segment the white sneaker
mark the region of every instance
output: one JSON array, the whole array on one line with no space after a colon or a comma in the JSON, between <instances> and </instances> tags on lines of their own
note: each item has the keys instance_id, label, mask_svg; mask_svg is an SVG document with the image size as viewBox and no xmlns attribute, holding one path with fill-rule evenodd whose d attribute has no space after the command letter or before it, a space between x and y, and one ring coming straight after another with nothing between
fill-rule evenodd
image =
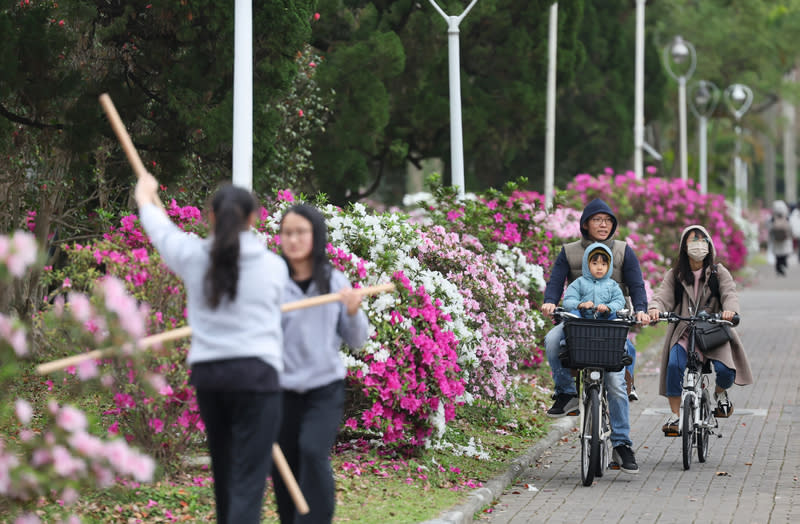
<instances>
[{"instance_id":1,"label":"white sneaker","mask_svg":"<svg viewBox=\"0 0 800 524\"><path fill-rule=\"evenodd\" d=\"M715 393L715 399L717 402L717 406L714 413L715 417L720 418L727 418L734 412L733 405L728 396L727 391L724 391L720 393Z\"/></svg>"}]
</instances>

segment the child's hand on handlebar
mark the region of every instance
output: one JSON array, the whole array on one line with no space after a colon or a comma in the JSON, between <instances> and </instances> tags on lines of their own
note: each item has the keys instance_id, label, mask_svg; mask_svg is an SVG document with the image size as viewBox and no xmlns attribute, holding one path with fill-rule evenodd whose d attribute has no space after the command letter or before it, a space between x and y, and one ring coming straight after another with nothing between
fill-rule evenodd
<instances>
[{"instance_id":1,"label":"child's hand on handlebar","mask_svg":"<svg viewBox=\"0 0 800 524\"><path fill-rule=\"evenodd\" d=\"M594 303L591 301L587 301L579 304L578 305L578 309L590 309L594 307Z\"/></svg>"},{"instance_id":2,"label":"child's hand on handlebar","mask_svg":"<svg viewBox=\"0 0 800 524\"><path fill-rule=\"evenodd\" d=\"M597 309L597 312L601 313L605 313L610 311L610 309L607 305L603 304L599 304L596 309Z\"/></svg>"}]
</instances>

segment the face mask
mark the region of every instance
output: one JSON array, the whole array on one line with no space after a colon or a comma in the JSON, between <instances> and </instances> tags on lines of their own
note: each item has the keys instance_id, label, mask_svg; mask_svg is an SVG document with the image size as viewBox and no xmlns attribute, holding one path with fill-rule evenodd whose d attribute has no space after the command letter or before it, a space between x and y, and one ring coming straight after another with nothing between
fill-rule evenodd
<instances>
[{"instance_id":1,"label":"face mask","mask_svg":"<svg viewBox=\"0 0 800 524\"><path fill-rule=\"evenodd\" d=\"M689 257L693 260L698 262L703 261L709 252L709 248L708 244L704 239L699 241L692 241L687 243L687 253Z\"/></svg>"}]
</instances>

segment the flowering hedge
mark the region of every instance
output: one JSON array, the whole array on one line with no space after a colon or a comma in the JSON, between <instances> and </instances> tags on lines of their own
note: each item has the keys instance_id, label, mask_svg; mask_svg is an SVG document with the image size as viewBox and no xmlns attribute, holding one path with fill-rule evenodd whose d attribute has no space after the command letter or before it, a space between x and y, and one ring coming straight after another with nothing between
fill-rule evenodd
<instances>
[{"instance_id":1,"label":"flowering hedge","mask_svg":"<svg viewBox=\"0 0 800 524\"><path fill-rule=\"evenodd\" d=\"M579 238L578 219L585 203L594 196L606 199L620 218L619 233L633 248L641 262L648 292L660 281L673 251L679 229L695 220L708 225L713 234L742 238L741 230L726 214L723 201L718 196L700 196L684 183L653 178L638 182L630 174L615 176L609 173L595 177L580 174L560 198L564 203L545 214L541 195L510 184L504 189L459 201L452 190L433 184L432 193L418 196L410 211L416 218L400 213L375 213L359 203L343 209L317 202L328 222L330 259L357 287L394 280L398 292L366 299L364 306L372 326L370 339L362 350L341 349L348 371L349 396L345 426L351 431L375 433L388 445L409 450L441 437L458 404L480 397L498 403L513 400L511 373L521 364L536 365L542 362L541 340L549 325L538 312L545 281L562 243ZM123 365L113 368L114 397L106 411L108 431L123 435L167 462L199 438L203 429L183 362L185 347L171 353L151 356L149 375ZM68 245L69 265L50 272L51 283L61 286L52 295L88 289L100 274L115 275L135 298L149 304L147 330L150 334L185 324L184 296L181 282L164 268L133 214L88 246ZM261 213L257 227L267 247L279 252L278 222L284 210L298 199L290 191L280 191ZM173 199L167 211L182 229L205 236L208 228L198 208L179 206ZM735 269L741 249L736 241L721 245L720 256ZM162 377L155 394L143 385L151 375ZM58 347L72 341L50 338L51 352L67 351Z\"/></svg>"},{"instance_id":2,"label":"flowering hedge","mask_svg":"<svg viewBox=\"0 0 800 524\"><path fill-rule=\"evenodd\" d=\"M44 402L44 409L36 410L36 404L23 397L14 397L15 382L22 375L24 359L32 356L30 334L34 331L60 332L82 346L90 349L110 344L124 346L144 333L145 316L143 309L125 291L122 282L111 277L97 280L92 297L71 291L55 300L52 310L36 317L33 323L0 314L0 415L4 426L17 428L12 434L0 436L0 498L13 501L11 505L21 521L39 522L32 512L37 497L51 497L68 506L77 500L79 491L87 486L108 487L120 476L131 477L138 481L152 480L155 464L151 458L129 447L124 439L106 439L96 436L100 428L90 420L94 419L72 405L61 405L54 399ZM32 235L19 231L8 237L0 234L0 290L25 274L38 259L36 243ZM99 379L107 385L109 376L102 377L94 361L87 361L75 372L81 380Z\"/></svg>"}]
</instances>

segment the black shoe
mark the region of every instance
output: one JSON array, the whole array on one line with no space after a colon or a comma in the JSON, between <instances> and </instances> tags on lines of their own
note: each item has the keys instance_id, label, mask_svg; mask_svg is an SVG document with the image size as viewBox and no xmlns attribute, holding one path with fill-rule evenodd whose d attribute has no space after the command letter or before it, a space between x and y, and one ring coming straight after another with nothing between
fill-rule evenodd
<instances>
[{"instance_id":1,"label":"black shoe","mask_svg":"<svg viewBox=\"0 0 800 524\"><path fill-rule=\"evenodd\" d=\"M638 473L639 468L636 462L634 453L630 446L626 445L619 445L613 448L612 459L615 462L619 465L621 470L625 472L634 474Z\"/></svg>"},{"instance_id":2,"label":"black shoe","mask_svg":"<svg viewBox=\"0 0 800 524\"><path fill-rule=\"evenodd\" d=\"M547 411L547 416L553 418L558 418L566 416L568 414L576 414L579 406L579 402L576 395L566 394L557 394L554 405Z\"/></svg>"}]
</instances>

